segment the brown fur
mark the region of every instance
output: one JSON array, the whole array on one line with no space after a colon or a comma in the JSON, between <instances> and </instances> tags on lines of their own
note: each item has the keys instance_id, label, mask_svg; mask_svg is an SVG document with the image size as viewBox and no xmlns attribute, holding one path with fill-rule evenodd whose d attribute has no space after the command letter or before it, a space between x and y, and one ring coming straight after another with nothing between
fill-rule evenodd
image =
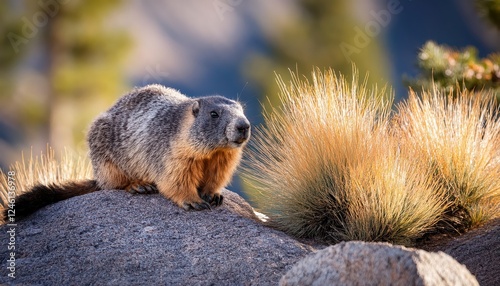
<instances>
[{"instance_id":1,"label":"brown fur","mask_svg":"<svg viewBox=\"0 0 500 286\"><path fill-rule=\"evenodd\" d=\"M241 157L241 149L201 150L195 146L189 144L188 138L191 125L193 124L194 118L190 116L186 116L183 121L180 133L172 148L173 157L167 158L167 170L157 182L157 186L160 193L170 199L181 207L185 207L185 204L198 204L203 202L199 194L214 195L220 195L221 188L228 184Z\"/></svg>"},{"instance_id":2,"label":"brown fur","mask_svg":"<svg viewBox=\"0 0 500 286\"><path fill-rule=\"evenodd\" d=\"M200 154L196 152L192 152L192 148L173 149L181 151L173 158L171 158L165 176L157 182L159 192L182 207L187 203L201 203L202 201L199 194L212 196L216 195L220 195L221 188L228 184L238 164L241 157L241 149L224 149L215 151L209 154Z\"/></svg>"}]
</instances>

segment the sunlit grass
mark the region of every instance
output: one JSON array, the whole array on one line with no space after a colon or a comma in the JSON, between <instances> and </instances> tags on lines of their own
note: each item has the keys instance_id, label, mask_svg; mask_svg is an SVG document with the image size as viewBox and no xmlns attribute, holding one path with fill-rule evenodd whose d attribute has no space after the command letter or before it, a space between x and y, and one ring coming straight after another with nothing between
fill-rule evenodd
<instances>
[{"instance_id":1,"label":"sunlit grass","mask_svg":"<svg viewBox=\"0 0 500 286\"><path fill-rule=\"evenodd\" d=\"M396 118L397 126L402 148L406 156L415 160L420 164L419 171L432 173L432 181L438 183L446 192L446 198L450 205L446 215L442 220L457 231L463 231L482 224L489 220L500 216L500 122L495 116L493 105L487 93L471 93L464 90L457 97L441 93L438 89L422 93L419 97L412 91L408 100L399 106L399 112Z\"/></svg>"},{"instance_id":2,"label":"sunlit grass","mask_svg":"<svg viewBox=\"0 0 500 286\"><path fill-rule=\"evenodd\" d=\"M447 208L443 195L437 185L431 183L427 174L415 171L416 166L413 160L409 160L400 154L398 144L389 132L389 120L391 103L384 89L367 89L364 83L359 83L356 76L351 82L329 70L323 73L315 70L312 84L293 75L289 87L279 78L282 107L265 113L265 125L255 132L244 160L244 178L255 190L249 193L260 211L270 217L269 223L286 232L298 237L319 239L331 243L346 240L387 241L396 243L409 244L433 227Z\"/></svg>"},{"instance_id":3,"label":"sunlit grass","mask_svg":"<svg viewBox=\"0 0 500 286\"><path fill-rule=\"evenodd\" d=\"M9 169L13 173L12 177L15 183L15 191L17 195L24 193L32 186L36 184L41 184L60 183L66 181L73 180L92 179L92 170L90 160L85 157L81 157L74 154L67 150L64 150L59 157L56 157L54 150L48 147L46 152L34 157L30 152L30 158L25 158L23 154L21 160L12 165ZM0 170L0 198L4 207L7 200L7 195L9 187L8 182L8 175Z\"/></svg>"}]
</instances>

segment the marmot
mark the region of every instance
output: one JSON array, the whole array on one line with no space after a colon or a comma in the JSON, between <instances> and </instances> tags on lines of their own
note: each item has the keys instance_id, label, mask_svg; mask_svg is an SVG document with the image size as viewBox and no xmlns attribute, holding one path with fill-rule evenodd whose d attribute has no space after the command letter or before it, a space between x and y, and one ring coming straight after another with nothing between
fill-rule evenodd
<instances>
[{"instance_id":1,"label":"marmot","mask_svg":"<svg viewBox=\"0 0 500 286\"><path fill-rule=\"evenodd\" d=\"M201 210L221 205L223 200L220 190L228 184L242 156L242 149L250 137L250 124L243 112L242 106L237 102L218 95L195 98L190 98L173 89L158 85L149 85L142 88L135 89L118 100L110 109L99 116L91 125L87 138L95 180L35 186L29 191L16 198L16 217L20 218L28 215L40 208L55 202L92 192L107 189L124 189L134 193L148 193L159 192L182 208Z\"/></svg>"}]
</instances>

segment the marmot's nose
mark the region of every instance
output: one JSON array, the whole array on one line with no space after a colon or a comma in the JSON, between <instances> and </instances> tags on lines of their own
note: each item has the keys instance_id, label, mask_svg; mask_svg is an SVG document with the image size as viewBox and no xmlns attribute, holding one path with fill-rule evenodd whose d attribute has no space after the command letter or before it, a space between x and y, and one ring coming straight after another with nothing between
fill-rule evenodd
<instances>
[{"instance_id":1,"label":"marmot's nose","mask_svg":"<svg viewBox=\"0 0 500 286\"><path fill-rule=\"evenodd\" d=\"M246 120L240 120L235 126L239 133L243 139L247 139L249 135L250 125L248 121Z\"/></svg>"},{"instance_id":2,"label":"marmot's nose","mask_svg":"<svg viewBox=\"0 0 500 286\"><path fill-rule=\"evenodd\" d=\"M242 122L244 123L239 124L236 126L237 130L243 133L244 132L248 131L250 127L250 124L246 122Z\"/></svg>"},{"instance_id":3,"label":"marmot's nose","mask_svg":"<svg viewBox=\"0 0 500 286\"><path fill-rule=\"evenodd\" d=\"M250 128L250 124L246 121L242 121L244 120L241 121L236 124L236 129L241 133L243 133L247 132Z\"/></svg>"}]
</instances>

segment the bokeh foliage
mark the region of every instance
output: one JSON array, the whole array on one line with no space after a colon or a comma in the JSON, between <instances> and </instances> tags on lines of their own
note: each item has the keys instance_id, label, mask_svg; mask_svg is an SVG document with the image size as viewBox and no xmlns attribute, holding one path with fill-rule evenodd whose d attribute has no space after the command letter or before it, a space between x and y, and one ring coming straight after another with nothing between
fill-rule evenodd
<instances>
[{"instance_id":1,"label":"bokeh foliage","mask_svg":"<svg viewBox=\"0 0 500 286\"><path fill-rule=\"evenodd\" d=\"M124 61L132 45L131 38L123 31L110 27L105 22L121 4L120 0L105 1L93 0L74 0L72 1L9 1L0 3L0 29L5 36L2 40L0 56L0 86L3 90L0 96L0 110L9 122L19 130L15 130L24 136L23 140L31 145L43 146L48 143L56 149L61 150L65 147L82 147L86 127L95 114L109 104L128 88L123 71Z\"/></svg>"},{"instance_id":2,"label":"bokeh foliage","mask_svg":"<svg viewBox=\"0 0 500 286\"><path fill-rule=\"evenodd\" d=\"M288 17L286 21L278 21L272 25L271 30L266 23L261 23L268 47L266 53L256 53L249 57L244 65L243 71L258 84L262 91L261 101L266 107L279 105L278 94L279 90L275 80L275 74L280 74L285 82L290 80L288 69L292 70L304 75L310 79L309 72L313 66L322 69L332 68L346 76L350 75L352 71L352 62L354 62L361 74L370 73L369 84L375 84L384 85L388 78L387 58L381 43L381 35L371 37L365 33L365 26L369 20L373 20L373 15L363 18L356 14L356 1L340 0L336 1L320 0L298 0L297 4L300 12L293 17ZM358 33L364 33L366 46L361 47L355 44L354 38ZM355 52L346 54L342 49L342 44L356 48ZM384 26L379 31L383 32Z\"/></svg>"},{"instance_id":3,"label":"bokeh foliage","mask_svg":"<svg viewBox=\"0 0 500 286\"><path fill-rule=\"evenodd\" d=\"M458 50L429 41L422 48L418 56L418 66L420 70L419 77L412 79L407 79L407 83L416 91L427 90L437 87L448 92L458 92L464 88L477 91L486 90L491 90L498 100L500 100L500 54L496 53L489 55L485 58L479 58L477 49L473 47L468 47L462 50Z\"/></svg>"}]
</instances>

